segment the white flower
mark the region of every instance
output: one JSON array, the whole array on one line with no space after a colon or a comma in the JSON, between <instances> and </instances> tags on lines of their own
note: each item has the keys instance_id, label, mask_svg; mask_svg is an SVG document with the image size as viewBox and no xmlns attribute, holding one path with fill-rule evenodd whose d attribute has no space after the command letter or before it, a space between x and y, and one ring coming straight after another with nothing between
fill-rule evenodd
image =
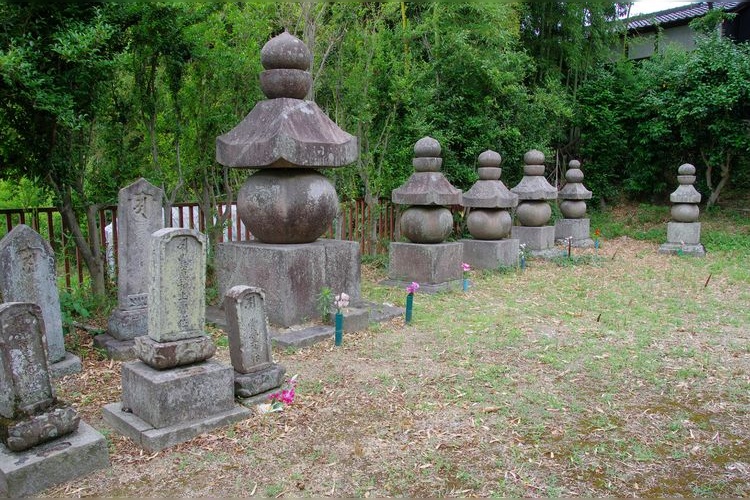
<instances>
[{"instance_id":1,"label":"white flower","mask_svg":"<svg viewBox=\"0 0 750 500\"><path fill-rule=\"evenodd\" d=\"M342 292L342 293L335 296L334 305L339 309L343 308L348 307L350 299L350 296L347 294Z\"/></svg>"}]
</instances>

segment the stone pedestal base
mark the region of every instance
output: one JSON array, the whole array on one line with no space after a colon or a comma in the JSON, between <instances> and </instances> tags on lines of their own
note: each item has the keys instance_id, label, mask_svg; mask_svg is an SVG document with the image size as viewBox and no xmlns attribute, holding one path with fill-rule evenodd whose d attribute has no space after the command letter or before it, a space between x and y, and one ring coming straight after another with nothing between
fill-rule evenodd
<instances>
[{"instance_id":1,"label":"stone pedestal base","mask_svg":"<svg viewBox=\"0 0 750 500\"><path fill-rule=\"evenodd\" d=\"M580 219L558 219L555 223L555 238L559 243L570 237L572 238L571 246L577 248L592 248L594 243L590 236L590 219L586 218Z\"/></svg>"},{"instance_id":2,"label":"stone pedestal base","mask_svg":"<svg viewBox=\"0 0 750 500\"><path fill-rule=\"evenodd\" d=\"M705 247L701 244L693 245L683 245L679 243L664 243L659 248L658 252L663 254L686 255L702 257L706 255Z\"/></svg>"},{"instance_id":3,"label":"stone pedestal base","mask_svg":"<svg viewBox=\"0 0 750 500\"><path fill-rule=\"evenodd\" d=\"M110 336L119 341L133 340L136 337L146 335L148 326L148 308L131 309L127 310L118 308L113 311L108 320L108 327L107 332Z\"/></svg>"},{"instance_id":4,"label":"stone pedestal base","mask_svg":"<svg viewBox=\"0 0 750 500\"><path fill-rule=\"evenodd\" d=\"M342 327L344 333L352 333L365 330L369 327L370 319L370 311L367 309L352 307L342 310L343 322Z\"/></svg>"},{"instance_id":5,"label":"stone pedestal base","mask_svg":"<svg viewBox=\"0 0 750 500\"><path fill-rule=\"evenodd\" d=\"M249 398L268 391L278 388L282 385L286 371L284 366L275 363L260 370L245 374L234 371L234 391L236 396L240 398Z\"/></svg>"},{"instance_id":6,"label":"stone pedestal base","mask_svg":"<svg viewBox=\"0 0 750 500\"><path fill-rule=\"evenodd\" d=\"M80 358L68 352L65 352L65 357L61 360L50 364L50 376L53 378L59 378L69 374L78 373L82 370L82 366Z\"/></svg>"},{"instance_id":7,"label":"stone pedestal base","mask_svg":"<svg viewBox=\"0 0 750 500\"><path fill-rule=\"evenodd\" d=\"M322 289L327 286L334 295L345 291L353 300L360 297L360 255L358 243L348 241L320 239L312 243L279 245L254 242L229 242L217 244L216 253L216 272L220 297L224 297L227 290L236 285L256 286L264 290L267 315L271 324L284 327L300 324L312 318L320 318L318 298Z\"/></svg>"},{"instance_id":8,"label":"stone pedestal base","mask_svg":"<svg viewBox=\"0 0 750 500\"><path fill-rule=\"evenodd\" d=\"M23 497L33 495L47 488L81 477L99 469L109 466L107 446L105 438L91 426L81 421L76 431L65 436L21 452L11 452L4 446L0 444L0 497Z\"/></svg>"},{"instance_id":9,"label":"stone pedestal base","mask_svg":"<svg viewBox=\"0 0 750 500\"><path fill-rule=\"evenodd\" d=\"M234 404L234 370L211 360L159 372L140 361L128 363L122 368L122 402L105 406L104 419L119 432L129 437L145 449L155 451L191 439L201 433L245 418L248 410Z\"/></svg>"},{"instance_id":10,"label":"stone pedestal base","mask_svg":"<svg viewBox=\"0 0 750 500\"><path fill-rule=\"evenodd\" d=\"M432 244L403 243L395 242L390 244L388 278L395 284L409 284L414 281L420 284L420 291L430 291L430 285L442 285L457 281L459 287L462 277L463 244L457 242Z\"/></svg>"},{"instance_id":11,"label":"stone pedestal base","mask_svg":"<svg viewBox=\"0 0 750 500\"><path fill-rule=\"evenodd\" d=\"M163 370L205 361L215 355L216 347L212 339L206 335L197 337L167 342L157 342L147 336L142 336L135 339L135 351L138 358L149 366L158 370Z\"/></svg>"},{"instance_id":12,"label":"stone pedestal base","mask_svg":"<svg viewBox=\"0 0 750 500\"><path fill-rule=\"evenodd\" d=\"M118 340L106 333L97 335L93 339L94 346L105 351L110 359L121 361L127 361L136 359L134 344L135 340Z\"/></svg>"},{"instance_id":13,"label":"stone pedestal base","mask_svg":"<svg viewBox=\"0 0 750 500\"><path fill-rule=\"evenodd\" d=\"M463 246L463 261L476 269L497 269L501 267L514 267L518 265L519 251L519 241L516 239L492 240L473 240L465 239L460 241Z\"/></svg>"},{"instance_id":14,"label":"stone pedestal base","mask_svg":"<svg viewBox=\"0 0 750 500\"><path fill-rule=\"evenodd\" d=\"M525 250L528 252L542 251L554 248L555 242L555 226L530 227L522 226L513 226L511 230L511 237L518 240L519 244L526 244Z\"/></svg>"},{"instance_id":15,"label":"stone pedestal base","mask_svg":"<svg viewBox=\"0 0 750 500\"><path fill-rule=\"evenodd\" d=\"M701 222L688 223L676 222L668 222L667 227L667 243L682 245L700 245Z\"/></svg>"}]
</instances>

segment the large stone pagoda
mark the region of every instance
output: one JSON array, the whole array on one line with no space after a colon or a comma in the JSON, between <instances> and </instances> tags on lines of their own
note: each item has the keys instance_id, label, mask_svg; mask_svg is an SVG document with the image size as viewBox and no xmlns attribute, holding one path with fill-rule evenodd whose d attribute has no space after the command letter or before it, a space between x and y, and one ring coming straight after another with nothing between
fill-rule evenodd
<instances>
[{"instance_id":1,"label":"large stone pagoda","mask_svg":"<svg viewBox=\"0 0 750 500\"><path fill-rule=\"evenodd\" d=\"M461 191L452 186L440 171L442 164L441 147L438 141L430 137L424 137L415 143L413 164L415 171L403 185L392 191L392 202L407 206L400 217L400 233L410 242L394 242L390 244L389 257L388 284L400 286L416 281L421 285L420 290L428 292L440 290L460 282L462 275L462 243L445 241L452 232L453 218L448 206L461 204Z\"/></svg>"},{"instance_id":2,"label":"large stone pagoda","mask_svg":"<svg viewBox=\"0 0 750 500\"><path fill-rule=\"evenodd\" d=\"M661 245L659 249L659 253L665 253L703 257L706 252L700 241L701 224L698 220L699 216L699 209L698 205L701 200L701 194L695 189L694 185L696 178L695 174L696 170L692 164L683 164L678 169L678 187L670 196L670 200L673 204L671 208L671 220L667 226L667 242Z\"/></svg>"},{"instance_id":3,"label":"large stone pagoda","mask_svg":"<svg viewBox=\"0 0 750 500\"><path fill-rule=\"evenodd\" d=\"M560 241L569 239L572 247L586 248L593 247L594 243L590 236L590 219L586 217L587 206L586 201L592 198L592 193L583 184L584 175L580 167L580 162L576 160L570 160L565 176L567 182L558 193L559 205L563 218L555 221L555 238Z\"/></svg>"},{"instance_id":4,"label":"large stone pagoda","mask_svg":"<svg viewBox=\"0 0 750 500\"><path fill-rule=\"evenodd\" d=\"M355 161L358 154L357 139L339 128L314 102L304 99L312 85L312 77L308 71L311 61L311 53L302 41L285 32L270 40L261 50L261 61L265 69L260 76L261 89L269 99L257 103L243 121L216 141L216 159L220 164L233 168L256 169L237 194L238 214L255 239L251 241L217 244L216 259L220 298L233 286L241 285L259 287L265 291L269 322L281 326L290 326L318 316L317 298L324 287L338 293L344 292L357 299L360 294L360 264L359 245L355 242L319 239L331 225L338 212L338 198L334 186L318 169L342 167Z\"/></svg>"},{"instance_id":5,"label":"large stone pagoda","mask_svg":"<svg viewBox=\"0 0 750 500\"><path fill-rule=\"evenodd\" d=\"M513 221L508 210L518 206L518 196L510 191L500 179L502 171L500 167L502 159L500 154L490 149L480 154L478 160L478 170L479 180L467 191L462 196L462 205L470 210L466 217L467 227L473 239L460 240L463 244L463 261L475 268L486 269L496 269L502 266L514 266L518 261L519 240L509 238Z\"/></svg>"}]
</instances>

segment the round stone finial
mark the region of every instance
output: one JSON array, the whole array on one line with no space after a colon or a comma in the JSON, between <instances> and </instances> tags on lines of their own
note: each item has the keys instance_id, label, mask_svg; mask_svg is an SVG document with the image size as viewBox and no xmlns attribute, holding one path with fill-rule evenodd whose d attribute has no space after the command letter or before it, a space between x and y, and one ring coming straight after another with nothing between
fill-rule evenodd
<instances>
[{"instance_id":1,"label":"round stone finial","mask_svg":"<svg viewBox=\"0 0 750 500\"><path fill-rule=\"evenodd\" d=\"M479 155L478 160L479 167L500 167L502 159L500 154L492 150L488 150L483 152Z\"/></svg>"},{"instance_id":2,"label":"round stone finial","mask_svg":"<svg viewBox=\"0 0 750 500\"><path fill-rule=\"evenodd\" d=\"M576 160L571 160L568 165L568 168L571 169L580 169L581 164L580 161Z\"/></svg>"},{"instance_id":3,"label":"round stone finial","mask_svg":"<svg viewBox=\"0 0 750 500\"><path fill-rule=\"evenodd\" d=\"M524 154L523 160L526 165L543 165L545 158L544 153L538 150L530 150Z\"/></svg>"},{"instance_id":4,"label":"round stone finial","mask_svg":"<svg viewBox=\"0 0 750 500\"><path fill-rule=\"evenodd\" d=\"M576 168L570 167L565 174L565 178L568 183L582 183L584 176L582 170Z\"/></svg>"},{"instance_id":5,"label":"round stone finial","mask_svg":"<svg viewBox=\"0 0 750 500\"><path fill-rule=\"evenodd\" d=\"M268 41L261 50L261 62L265 70L280 69L296 69L306 71L310 68L312 56L310 51L306 45L296 37L285 31L284 32Z\"/></svg>"},{"instance_id":6,"label":"round stone finial","mask_svg":"<svg viewBox=\"0 0 750 500\"><path fill-rule=\"evenodd\" d=\"M678 168L678 175L695 175L696 170L694 166L692 164L686 163L685 163Z\"/></svg>"},{"instance_id":7,"label":"round stone finial","mask_svg":"<svg viewBox=\"0 0 750 500\"><path fill-rule=\"evenodd\" d=\"M415 143L414 150L414 157L440 157L441 151L441 147L439 142L435 139L431 137L427 136L419 140Z\"/></svg>"}]
</instances>

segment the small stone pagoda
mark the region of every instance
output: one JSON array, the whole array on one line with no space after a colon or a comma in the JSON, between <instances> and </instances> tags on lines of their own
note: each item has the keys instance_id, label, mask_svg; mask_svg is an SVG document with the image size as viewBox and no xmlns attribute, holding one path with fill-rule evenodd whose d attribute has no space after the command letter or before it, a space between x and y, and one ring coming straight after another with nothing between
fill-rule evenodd
<instances>
[{"instance_id":1,"label":"small stone pagoda","mask_svg":"<svg viewBox=\"0 0 750 500\"><path fill-rule=\"evenodd\" d=\"M342 167L355 161L358 154L357 139L339 128L315 103L304 99L313 83L310 72L311 53L302 41L285 32L270 40L261 50L261 62L265 69L260 76L261 89L268 98L258 103L239 125L216 139L216 158L219 163L232 168L257 169L247 180L238 193L237 204L239 216L254 237L254 241L228 242L217 245L216 256L219 295L223 298L228 290L237 285L258 287L265 291L268 317L272 324L287 327L321 315L316 302L322 289L328 288L336 293L344 292L356 299L360 297L360 259L358 242L319 239L330 226L338 211L338 198L334 186L318 169Z\"/></svg>"},{"instance_id":2,"label":"small stone pagoda","mask_svg":"<svg viewBox=\"0 0 750 500\"><path fill-rule=\"evenodd\" d=\"M594 246L594 242L590 237L590 219L585 217L587 208L586 201L592 197L592 192L585 188L583 182L584 174L580 168L581 164L576 160L571 160L565 175L567 183L558 193L558 199L563 200L558 204L564 218L556 221L555 226L555 238L559 241L571 238L571 246L581 248L589 248Z\"/></svg>"},{"instance_id":3,"label":"small stone pagoda","mask_svg":"<svg viewBox=\"0 0 750 500\"><path fill-rule=\"evenodd\" d=\"M502 159L500 154L489 149L478 156L478 170L479 180L466 192L462 196L462 205L470 209L466 219L468 229L473 239L460 240L463 245L463 261L475 268L484 269L496 269L502 266L515 266L518 260L519 240L509 238L513 220L508 210L518 206L518 196L510 191L500 179L502 171L500 167Z\"/></svg>"},{"instance_id":4,"label":"small stone pagoda","mask_svg":"<svg viewBox=\"0 0 750 500\"><path fill-rule=\"evenodd\" d=\"M706 255L705 248L700 242L701 225L698 221L699 215L699 209L698 204L701 200L701 194L694 188L696 168L691 164L683 164L678 169L678 187L670 196L670 200L673 204L671 210L671 220L667 226L667 242L659 247L659 253L682 254L702 257Z\"/></svg>"},{"instance_id":5,"label":"small stone pagoda","mask_svg":"<svg viewBox=\"0 0 750 500\"><path fill-rule=\"evenodd\" d=\"M409 242L394 242L390 244L388 279L385 283L403 287L412 282L418 282L422 290L428 292L441 290L461 282L462 272L463 245L459 242L444 242L452 232L453 220L451 212L446 206L461 204L461 191L452 186L440 170L442 165L441 147L438 141L430 137L424 137L415 143L413 163L415 171L403 185L392 191L392 202L407 206L400 218L400 232Z\"/></svg>"},{"instance_id":6,"label":"small stone pagoda","mask_svg":"<svg viewBox=\"0 0 750 500\"><path fill-rule=\"evenodd\" d=\"M545 169L543 152L536 150L530 150L524 156L524 175L521 182L510 190L518 195L519 203L516 209L516 217L519 225L513 226L511 234L513 238L518 239L520 244L524 244L531 255L543 255L548 251L554 248L555 240L555 227L547 225L551 216L551 208L548 201L557 199L557 189L549 184L544 175Z\"/></svg>"}]
</instances>

